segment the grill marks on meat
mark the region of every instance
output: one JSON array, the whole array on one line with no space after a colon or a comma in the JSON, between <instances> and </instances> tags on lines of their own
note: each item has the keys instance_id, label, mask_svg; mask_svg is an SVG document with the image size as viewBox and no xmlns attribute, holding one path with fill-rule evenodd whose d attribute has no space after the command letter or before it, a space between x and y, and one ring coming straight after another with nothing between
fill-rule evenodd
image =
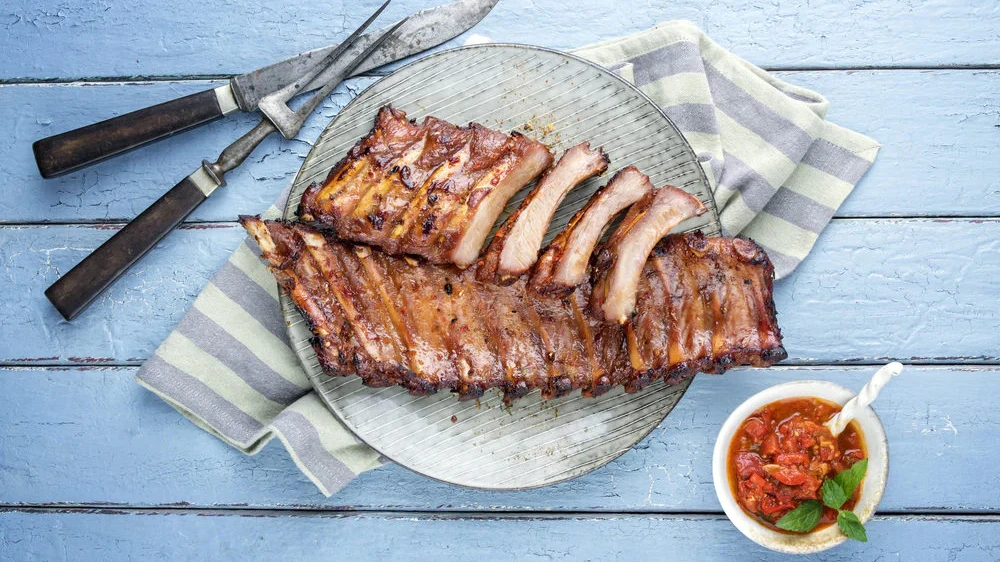
<instances>
[{"instance_id":1,"label":"grill marks on meat","mask_svg":"<svg viewBox=\"0 0 1000 562\"><path fill-rule=\"evenodd\" d=\"M773 269L764 252L752 242L691 234L669 236L657 246L639 275L637 313L623 324L611 323L588 312L591 288L586 282L569 295L554 298L526 290L526 276L507 286L477 282L475 270L428 264L408 257L395 257L373 248L335 240L302 223L266 222L248 216L240 220L257 241L272 272L305 316L313 332L312 343L323 369L331 375L359 375L368 386L402 385L418 395L448 388L463 398L479 397L487 388L500 388L508 401L540 388L544 397L557 397L578 388L587 396L596 396L619 384L634 392L660 377L675 382L698 371L721 372L736 364L768 365L785 357L770 295Z\"/></svg>"},{"instance_id":2,"label":"grill marks on meat","mask_svg":"<svg viewBox=\"0 0 1000 562\"><path fill-rule=\"evenodd\" d=\"M506 135L474 123L465 128L429 116L420 124L407 120L405 112L386 106L379 110L373 130L356 144L332 170L323 184L311 186L304 194L298 211L300 218L332 228L343 239L364 242L394 254L417 254L435 263L454 263L464 268L474 262L485 239L507 200L522 187L532 181L552 163L552 155L544 145L517 133Z\"/></svg>"},{"instance_id":3,"label":"grill marks on meat","mask_svg":"<svg viewBox=\"0 0 1000 562\"><path fill-rule=\"evenodd\" d=\"M697 233L669 236L657 245L643 271L638 293L636 313L627 323L635 333L634 344L645 369L657 370L665 365L683 372L720 373L735 365L767 366L785 358L772 298L773 268L764 251L752 241L736 238L712 238ZM665 333L660 327L664 321L675 329Z\"/></svg>"},{"instance_id":4,"label":"grill marks on meat","mask_svg":"<svg viewBox=\"0 0 1000 562\"><path fill-rule=\"evenodd\" d=\"M476 261L485 240L508 200L518 191L536 178L552 164L553 156L545 146L514 131L511 136L504 153L499 160L476 185L463 206L459 206L439 236L438 242L443 258L431 259L436 263L453 263L460 267L466 267Z\"/></svg>"},{"instance_id":5,"label":"grill marks on meat","mask_svg":"<svg viewBox=\"0 0 1000 562\"><path fill-rule=\"evenodd\" d=\"M547 171L515 212L508 217L498 230L478 265L478 279L483 282L511 283L535 264L547 229L557 208L569 191L591 177L601 174L608 168L609 158L601 149L594 150L585 142L568 149L552 169Z\"/></svg>"},{"instance_id":6,"label":"grill marks on meat","mask_svg":"<svg viewBox=\"0 0 1000 562\"><path fill-rule=\"evenodd\" d=\"M407 147L400 157L389 164L389 173L381 178L362 195L355 209L341 224L339 233L342 238L376 244L383 240L390 245L399 240L391 236L400 226L414 196L424 185L439 182L442 175L453 171L468 160L468 144L473 131L458 128L436 118L428 117L425 121L426 130L422 139Z\"/></svg>"},{"instance_id":7,"label":"grill marks on meat","mask_svg":"<svg viewBox=\"0 0 1000 562\"><path fill-rule=\"evenodd\" d=\"M304 220L321 222L327 224L340 224L349 217L372 182L386 176L408 149L416 143L422 143L427 135L427 130L406 120L405 114L387 107L378 111L373 131L350 149L345 157L332 168L324 183L311 186L304 192L298 213Z\"/></svg>"},{"instance_id":8,"label":"grill marks on meat","mask_svg":"<svg viewBox=\"0 0 1000 562\"><path fill-rule=\"evenodd\" d=\"M470 136L468 150L460 153L458 158L435 170L430 181L425 182L411 200L408 211L404 214L402 222L392 231L387 251L394 254L403 253L426 255L438 251L436 244L439 234L451 217L452 213L463 205L476 185L498 161L508 141L505 135L474 123L469 126Z\"/></svg>"},{"instance_id":9,"label":"grill marks on meat","mask_svg":"<svg viewBox=\"0 0 1000 562\"><path fill-rule=\"evenodd\" d=\"M609 322L624 323L635 310L638 285L648 257L656 244L671 230L686 219L703 214L707 210L697 198L677 188L666 186L648 193L630 208L621 224L595 255L596 270L600 272L594 288L591 305Z\"/></svg>"},{"instance_id":10,"label":"grill marks on meat","mask_svg":"<svg viewBox=\"0 0 1000 562\"><path fill-rule=\"evenodd\" d=\"M539 259L531 278L530 285L535 291L545 294L567 294L587 279L589 261L597 244L608 225L616 215L655 189L648 177L640 172L635 166L627 166L615 174L609 183L596 192L582 209L573 216L566 227L549 245Z\"/></svg>"}]
</instances>

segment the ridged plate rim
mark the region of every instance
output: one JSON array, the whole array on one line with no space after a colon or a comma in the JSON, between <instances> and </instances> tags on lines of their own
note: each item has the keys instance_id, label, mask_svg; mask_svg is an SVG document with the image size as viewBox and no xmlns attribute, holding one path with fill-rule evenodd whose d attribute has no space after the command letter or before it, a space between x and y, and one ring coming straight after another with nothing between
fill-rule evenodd
<instances>
[{"instance_id":1,"label":"ridged plate rim","mask_svg":"<svg viewBox=\"0 0 1000 562\"><path fill-rule=\"evenodd\" d=\"M676 397L670 405L641 431L637 433L631 443L610 455L600 458L581 471L530 484L506 486L487 486L454 479L445 474L438 474L399 460L393 453L365 438L351 419L341 414L335 401L324 386L336 379L322 372L308 338L312 336L290 297L279 290L279 300L286 319L289 339L313 387L331 414L359 439L377 451L384 457L414 472L445 483L483 490L524 490L548 486L587 474L611 462L632 448L662 423L676 405L690 384L690 378L678 384L670 386L664 397ZM283 214L286 220L293 220L301 194L312 181L303 178L323 141L335 131L339 123L352 115L352 111L365 102L385 81L414 73L416 69L432 63L434 59L452 56L458 53L479 51L485 49L511 49L518 52L533 51L563 57L581 64L619 83L634 96L642 100L655 111L668 127L672 129L696 169L697 182L708 196L701 198L709 209L707 227L720 228L717 212L706 175L690 145L663 110L638 88L615 73L585 59L557 50L527 45L504 43L489 43L444 50L416 60L381 78L364 89L339 112L324 129L306 157L293 183ZM578 391L567 396L549 401L540 408L552 407L557 410L560 401L580 395ZM640 393L653 393L655 387L664 386L663 381L656 381ZM518 404L537 394L536 391L513 403L512 409L518 409ZM387 389L362 387L362 390L376 394ZM609 172L623 168L628 163L613 163ZM618 389L604 396L589 400L599 401L615 392L622 392ZM610 178L608 174L602 177L602 185ZM523 194L518 194L511 202L519 200ZM337 159L330 160L330 168L336 163ZM457 401L454 396L445 395Z\"/></svg>"}]
</instances>

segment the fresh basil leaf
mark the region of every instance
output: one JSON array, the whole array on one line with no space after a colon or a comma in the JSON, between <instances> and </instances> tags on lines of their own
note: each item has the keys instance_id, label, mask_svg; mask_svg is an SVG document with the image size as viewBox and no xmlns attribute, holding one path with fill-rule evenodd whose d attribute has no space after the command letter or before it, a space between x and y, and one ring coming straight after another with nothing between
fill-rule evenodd
<instances>
[{"instance_id":1,"label":"fresh basil leaf","mask_svg":"<svg viewBox=\"0 0 1000 562\"><path fill-rule=\"evenodd\" d=\"M861 542L867 542L867 538L865 528L855 513L849 510L839 510L837 521L839 527L845 535L854 540Z\"/></svg>"},{"instance_id":2,"label":"fresh basil leaf","mask_svg":"<svg viewBox=\"0 0 1000 562\"><path fill-rule=\"evenodd\" d=\"M848 469L840 472L834 477L834 481L842 488L847 498L851 497L863 479L865 475L869 459L865 458L856 462Z\"/></svg>"},{"instance_id":3,"label":"fresh basil leaf","mask_svg":"<svg viewBox=\"0 0 1000 562\"><path fill-rule=\"evenodd\" d=\"M825 479L821 488L821 496L824 504L833 509L840 509L849 497L841 486L835 480Z\"/></svg>"},{"instance_id":4,"label":"fresh basil leaf","mask_svg":"<svg viewBox=\"0 0 1000 562\"><path fill-rule=\"evenodd\" d=\"M797 532L808 532L813 530L818 523L823 511L823 506L818 500L807 500L791 511L787 513L776 522L776 526L780 529Z\"/></svg>"}]
</instances>

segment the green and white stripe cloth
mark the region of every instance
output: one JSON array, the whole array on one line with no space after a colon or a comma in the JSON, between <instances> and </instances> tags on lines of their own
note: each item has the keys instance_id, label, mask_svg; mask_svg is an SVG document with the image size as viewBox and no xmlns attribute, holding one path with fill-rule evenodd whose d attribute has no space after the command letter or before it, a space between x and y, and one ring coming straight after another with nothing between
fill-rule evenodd
<instances>
[{"instance_id":1,"label":"green and white stripe cloth","mask_svg":"<svg viewBox=\"0 0 1000 562\"><path fill-rule=\"evenodd\" d=\"M668 22L641 33L579 49L574 53L607 67L634 83L665 110L689 141L707 170L726 234L752 238L768 251L779 278L791 272L808 253L830 218L872 164L880 146L872 139L824 120L828 102L817 93L785 83L718 46L690 22ZM337 491L357 475L382 463L378 454L354 438L323 405L312 389L287 341L285 322L278 305L276 282L248 244L244 242L209 283L176 328L139 371L136 379L198 425L245 453L253 454L274 437L279 438L304 474L327 496ZM277 208L272 207L267 214L278 216Z\"/></svg>"},{"instance_id":2,"label":"green and white stripe cloth","mask_svg":"<svg viewBox=\"0 0 1000 562\"><path fill-rule=\"evenodd\" d=\"M615 68L663 108L701 159L711 182L724 232L753 239L764 247L775 266L778 279L790 273L809 252L823 228L873 162L880 146L875 140L826 121L827 100L819 94L782 81L720 47L689 21L667 22L647 31L579 49L574 53L609 68Z\"/></svg>"},{"instance_id":3,"label":"green and white stripe cloth","mask_svg":"<svg viewBox=\"0 0 1000 562\"><path fill-rule=\"evenodd\" d=\"M381 465L380 455L361 442L333 417L314 391L287 339L286 322L279 306L277 282L255 252L256 244L243 242L197 297L192 307L136 375L136 380L186 416L195 424L247 454L254 454L274 437L279 438L299 468L329 497L361 472ZM281 212L273 206L262 215L268 218L278 218Z\"/></svg>"}]
</instances>

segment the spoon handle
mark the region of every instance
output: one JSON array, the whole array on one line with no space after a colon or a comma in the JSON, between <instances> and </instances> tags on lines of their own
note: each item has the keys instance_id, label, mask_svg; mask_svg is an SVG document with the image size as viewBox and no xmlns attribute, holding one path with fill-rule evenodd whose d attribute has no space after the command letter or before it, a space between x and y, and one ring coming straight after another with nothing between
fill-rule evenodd
<instances>
[{"instance_id":1,"label":"spoon handle","mask_svg":"<svg viewBox=\"0 0 1000 562\"><path fill-rule=\"evenodd\" d=\"M840 412L828 421L826 425L834 436L838 436L846 427L850 421L855 418L876 399L879 393L891 378L899 374L903 368L902 363L892 362L879 369L857 395L846 403Z\"/></svg>"}]
</instances>

